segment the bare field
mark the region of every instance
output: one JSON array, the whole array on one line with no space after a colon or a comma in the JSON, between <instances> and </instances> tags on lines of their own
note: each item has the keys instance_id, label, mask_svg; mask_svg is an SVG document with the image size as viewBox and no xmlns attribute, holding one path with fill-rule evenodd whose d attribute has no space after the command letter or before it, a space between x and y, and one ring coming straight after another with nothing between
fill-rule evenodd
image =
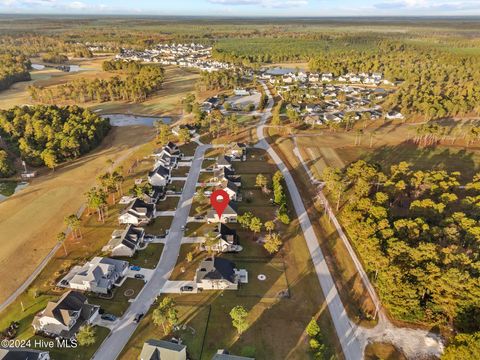
<instances>
[{"instance_id":1,"label":"bare field","mask_svg":"<svg viewBox=\"0 0 480 360\"><path fill-rule=\"evenodd\" d=\"M56 243L56 234L64 229L63 220L64 216L74 213L79 209L84 202L84 193L93 185L98 174L106 170L106 163L107 159L115 160L127 155L139 145L143 144L152 139L152 128L138 126L120 128L114 127L97 150L75 161L60 166L54 173L50 172L37 178L25 189L0 203L0 241L2 245L0 249L0 301L4 301L33 271Z\"/></svg>"}]
</instances>

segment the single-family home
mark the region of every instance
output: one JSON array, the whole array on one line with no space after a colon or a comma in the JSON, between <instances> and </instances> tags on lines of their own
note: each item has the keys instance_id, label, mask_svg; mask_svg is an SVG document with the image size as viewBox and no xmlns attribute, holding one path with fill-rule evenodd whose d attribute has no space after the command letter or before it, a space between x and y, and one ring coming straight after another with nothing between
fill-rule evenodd
<instances>
[{"instance_id":1,"label":"single-family home","mask_svg":"<svg viewBox=\"0 0 480 360\"><path fill-rule=\"evenodd\" d=\"M232 165L230 157L220 155L222 156L218 156L215 166L216 169L227 168L231 170L232 170Z\"/></svg>"},{"instance_id":2,"label":"single-family home","mask_svg":"<svg viewBox=\"0 0 480 360\"><path fill-rule=\"evenodd\" d=\"M0 348L0 360L50 360L50 356L48 351L41 350L37 350L25 348Z\"/></svg>"},{"instance_id":3,"label":"single-family home","mask_svg":"<svg viewBox=\"0 0 480 360\"><path fill-rule=\"evenodd\" d=\"M152 339L148 339L144 344L141 352L139 358L141 360L186 360L187 358L186 345L181 344L176 342L160 340Z\"/></svg>"},{"instance_id":4,"label":"single-family home","mask_svg":"<svg viewBox=\"0 0 480 360\"><path fill-rule=\"evenodd\" d=\"M171 176L171 172L170 169L161 164L159 164L154 170L148 173L148 180L151 185L156 186L166 186L170 181Z\"/></svg>"},{"instance_id":5,"label":"single-family home","mask_svg":"<svg viewBox=\"0 0 480 360\"><path fill-rule=\"evenodd\" d=\"M100 306L89 304L86 296L81 293L74 291L68 291L62 295L57 302L48 302L46 308L35 316L32 325L36 333L43 334L49 336L59 336L65 339L69 339L73 338L81 326L87 323L91 323L99 313Z\"/></svg>"},{"instance_id":6,"label":"single-family home","mask_svg":"<svg viewBox=\"0 0 480 360\"><path fill-rule=\"evenodd\" d=\"M213 356L211 360L255 360L255 358L246 357L234 355L229 354L229 352L223 349L219 349L215 355Z\"/></svg>"},{"instance_id":7,"label":"single-family home","mask_svg":"<svg viewBox=\"0 0 480 360\"><path fill-rule=\"evenodd\" d=\"M195 275L195 283L197 284L197 288L204 290L237 290L242 276L246 276L246 270L237 270L234 263L226 259L218 257L208 257L200 263Z\"/></svg>"},{"instance_id":8,"label":"single-family home","mask_svg":"<svg viewBox=\"0 0 480 360\"><path fill-rule=\"evenodd\" d=\"M227 168L221 168L219 169L215 169L213 173L213 177L209 180L212 182L216 182L220 183L224 181L230 181L234 183L237 187L241 187L241 176L235 174L235 171Z\"/></svg>"},{"instance_id":9,"label":"single-family home","mask_svg":"<svg viewBox=\"0 0 480 360\"><path fill-rule=\"evenodd\" d=\"M231 201L237 201L239 197L239 191L238 186L234 183L228 180L224 180L221 184L221 189L225 191L228 195Z\"/></svg>"},{"instance_id":10,"label":"single-family home","mask_svg":"<svg viewBox=\"0 0 480 360\"><path fill-rule=\"evenodd\" d=\"M155 217L156 213L156 208L155 204L147 203L139 198L135 198L129 205L129 206L122 211L118 218L119 224L132 224L138 226L145 225L149 223Z\"/></svg>"},{"instance_id":11,"label":"single-family home","mask_svg":"<svg viewBox=\"0 0 480 360\"><path fill-rule=\"evenodd\" d=\"M110 252L111 256L118 257L122 256L126 256L130 257L134 255L137 250L143 246L144 242L144 238L145 230L139 227L134 227L133 225L129 224L125 229L121 230L114 230L112 233L111 239L106 246L102 247L102 251L106 251Z\"/></svg>"},{"instance_id":12,"label":"single-family home","mask_svg":"<svg viewBox=\"0 0 480 360\"><path fill-rule=\"evenodd\" d=\"M217 241L214 245L210 246L204 245L203 248L208 251L209 250L216 252L220 252L224 253L231 252L240 252L243 248L239 245L237 233L235 229L232 229L226 225L221 222L218 227L218 234L216 237Z\"/></svg>"},{"instance_id":13,"label":"single-family home","mask_svg":"<svg viewBox=\"0 0 480 360\"><path fill-rule=\"evenodd\" d=\"M166 192L166 188L161 186L152 186L152 189L148 192L143 194L143 199L146 203L151 204L157 204L160 199L164 197Z\"/></svg>"},{"instance_id":14,"label":"single-family home","mask_svg":"<svg viewBox=\"0 0 480 360\"><path fill-rule=\"evenodd\" d=\"M247 145L244 143L240 143L236 142L229 145L226 151L226 155L233 160L240 160L245 161L246 159Z\"/></svg>"},{"instance_id":15,"label":"single-family home","mask_svg":"<svg viewBox=\"0 0 480 360\"><path fill-rule=\"evenodd\" d=\"M387 119L404 119L404 115L399 112L395 111L391 111L387 113L386 116Z\"/></svg>"},{"instance_id":16,"label":"single-family home","mask_svg":"<svg viewBox=\"0 0 480 360\"><path fill-rule=\"evenodd\" d=\"M210 210L207 214L207 222L210 223L236 223L238 214L236 206L233 202L230 202L225 209L222 214L220 218L215 210Z\"/></svg>"},{"instance_id":17,"label":"single-family home","mask_svg":"<svg viewBox=\"0 0 480 360\"><path fill-rule=\"evenodd\" d=\"M333 79L333 74L331 73L326 73L322 74L321 78L322 82L331 82Z\"/></svg>"},{"instance_id":18,"label":"single-family home","mask_svg":"<svg viewBox=\"0 0 480 360\"><path fill-rule=\"evenodd\" d=\"M63 286L78 290L98 293L103 294L107 294L117 282L119 280L125 276L128 269L128 262L109 258L100 257L96 257L82 266L75 266L60 283Z\"/></svg>"},{"instance_id":19,"label":"single-family home","mask_svg":"<svg viewBox=\"0 0 480 360\"><path fill-rule=\"evenodd\" d=\"M320 80L320 75L316 73L310 73L308 77L308 81L311 82L319 82Z\"/></svg>"},{"instance_id":20,"label":"single-family home","mask_svg":"<svg viewBox=\"0 0 480 360\"><path fill-rule=\"evenodd\" d=\"M164 151L168 153L170 155L174 157L181 157L181 152L178 146L174 143L170 141L163 147L162 151Z\"/></svg>"}]
</instances>

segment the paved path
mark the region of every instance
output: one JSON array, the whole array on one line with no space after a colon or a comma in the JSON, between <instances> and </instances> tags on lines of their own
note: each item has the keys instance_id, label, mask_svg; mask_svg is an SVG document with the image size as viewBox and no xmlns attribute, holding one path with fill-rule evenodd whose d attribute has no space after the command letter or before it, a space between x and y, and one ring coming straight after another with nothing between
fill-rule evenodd
<instances>
[{"instance_id":1,"label":"paved path","mask_svg":"<svg viewBox=\"0 0 480 360\"><path fill-rule=\"evenodd\" d=\"M97 360L113 360L117 358L135 330L138 324L132 322L135 315L139 313L146 313L153 303L168 280L175 266L180 250L183 233L181 227L185 225L190 211L191 203L195 190L195 186L199 175L205 151L210 147L207 145L200 145L196 150L190 171L187 179L168 235L166 243L163 249L161 257L153 273L151 278L121 318L115 324L110 334L100 347L92 359Z\"/></svg>"},{"instance_id":2,"label":"paved path","mask_svg":"<svg viewBox=\"0 0 480 360\"><path fill-rule=\"evenodd\" d=\"M291 174L281 159L265 139L264 132L265 123L271 115L271 110L273 106L273 99L267 87L263 84L268 100L267 106L262 116L260 125L257 129L257 136L259 140L257 146L266 150L284 176L285 182L287 186L309 250L315 270L328 306L344 355L347 360L354 360L363 358L364 339L356 334L357 326L353 323L349 319L331 275L322 252L320 248L319 243L303 203L302 199Z\"/></svg>"}]
</instances>

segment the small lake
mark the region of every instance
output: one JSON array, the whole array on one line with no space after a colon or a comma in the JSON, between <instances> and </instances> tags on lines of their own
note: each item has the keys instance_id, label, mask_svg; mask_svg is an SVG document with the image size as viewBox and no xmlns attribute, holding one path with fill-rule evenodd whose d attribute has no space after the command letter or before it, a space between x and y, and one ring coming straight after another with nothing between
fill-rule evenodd
<instances>
[{"instance_id":1,"label":"small lake","mask_svg":"<svg viewBox=\"0 0 480 360\"><path fill-rule=\"evenodd\" d=\"M77 72L83 70L90 70L81 68L80 67L79 65L48 65L48 66L41 64L31 64L31 67L35 70L42 70L46 68L54 68L61 67L65 66L66 69L68 66L68 71L64 71L67 72Z\"/></svg>"},{"instance_id":2,"label":"small lake","mask_svg":"<svg viewBox=\"0 0 480 360\"><path fill-rule=\"evenodd\" d=\"M27 187L28 183L27 182L9 181L0 181L0 202L6 199L12 195Z\"/></svg>"},{"instance_id":3,"label":"small lake","mask_svg":"<svg viewBox=\"0 0 480 360\"><path fill-rule=\"evenodd\" d=\"M142 125L149 126L153 126L156 121L161 121L165 124L169 124L172 122L172 118L168 117L155 117L141 116L122 114L108 114L100 116L110 119L110 124L113 126L118 126L120 127L125 126Z\"/></svg>"}]
</instances>

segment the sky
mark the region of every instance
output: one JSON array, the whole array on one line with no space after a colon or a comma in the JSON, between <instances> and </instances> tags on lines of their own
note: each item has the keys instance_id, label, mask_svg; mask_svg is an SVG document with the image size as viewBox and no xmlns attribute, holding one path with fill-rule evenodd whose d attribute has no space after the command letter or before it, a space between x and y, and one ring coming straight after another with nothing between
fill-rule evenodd
<instances>
[{"instance_id":1,"label":"sky","mask_svg":"<svg viewBox=\"0 0 480 360\"><path fill-rule=\"evenodd\" d=\"M128 1L122 0L0 0L0 13L57 14L89 14L164 15L205 16L306 16L311 17L334 16L451 16L480 15L480 0L174 0L133 0Z\"/></svg>"}]
</instances>

